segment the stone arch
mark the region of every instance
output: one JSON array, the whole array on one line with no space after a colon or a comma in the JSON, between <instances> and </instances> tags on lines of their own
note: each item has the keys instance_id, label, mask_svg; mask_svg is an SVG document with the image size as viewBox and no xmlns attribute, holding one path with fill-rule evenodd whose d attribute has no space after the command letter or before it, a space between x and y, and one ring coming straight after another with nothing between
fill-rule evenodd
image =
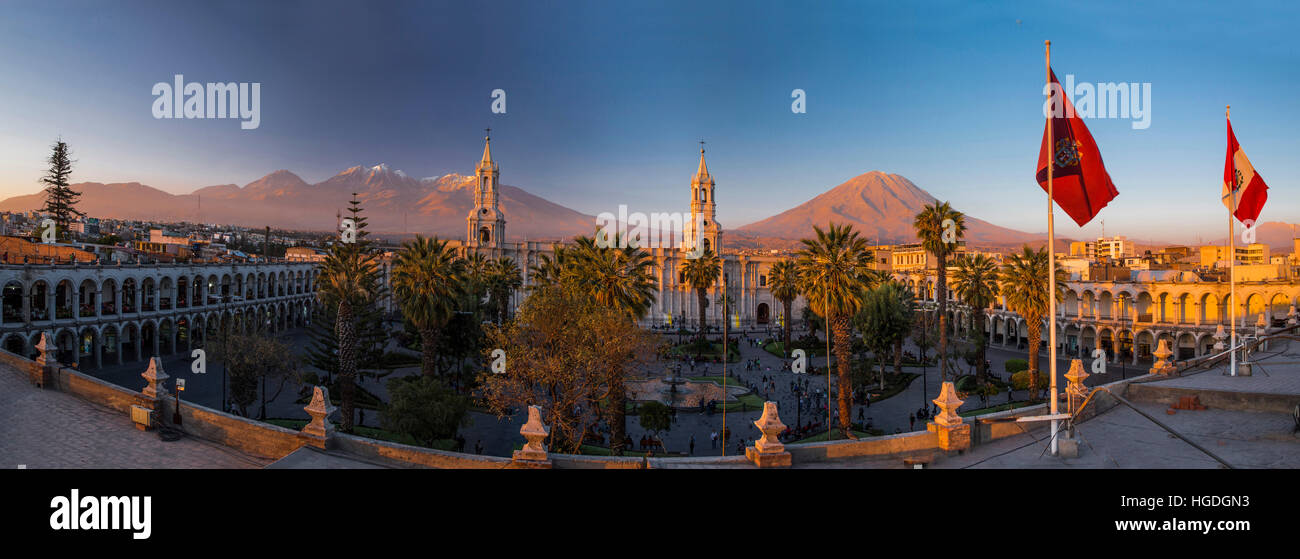
<instances>
[{"instance_id":1,"label":"stone arch","mask_svg":"<svg viewBox=\"0 0 1300 559\"><path fill-rule=\"evenodd\" d=\"M1204 293L1200 298L1200 305L1201 309L1200 318L1202 324L1216 324L1223 323L1224 317L1222 301L1213 293Z\"/></svg>"},{"instance_id":2,"label":"stone arch","mask_svg":"<svg viewBox=\"0 0 1300 559\"><path fill-rule=\"evenodd\" d=\"M56 357L59 363L64 364L70 364L75 362L78 342L78 332L71 328L65 327L56 330L54 334L55 343L57 348Z\"/></svg>"},{"instance_id":3,"label":"stone arch","mask_svg":"<svg viewBox=\"0 0 1300 559\"><path fill-rule=\"evenodd\" d=\"M174 352L182 352L188 354L187 349L193 347L192 330L193 330L190 316L186 315L182 315L175 318L174 325L176 331L174 336L175 342Z\"/></svg>"},{"instance_id":4,"label":"stone arch","mask_svg":"<svg viewBox=\"0 0 1300 559\"><path fill-rule=\"evenodd\" d=\"M1148 291L1142 290L1133 300L1138 322L1143 322L1147 323L1154 322L1158 314L1152 311L1163 310L1163 307L1156 307L1155 302Z\"/></svg>"},{"instance_id":5,"label":"stone arch","mask_svg":"<svg viewBox=\"0 0 1300 559\"><path fill-rule=\"evenodd\" d=\"M28 354L28 344L26 338L20 333L10 333L4 335L3 339L0 339L0 347L8 351L17 355L26 357Z\"/></svg>"},{"instance_id":6,"label":"stone arch","mask_svg":"<svg viewBox=\"0 0 1300 559\"><path fill-rule=\"evenodd\" d=\"M122 280L121 293L121 308L123 314L130 313L138 313L140 309L137 303L138 290L140 284L134 277L127 277Z\"/></svg>"},{"instance_id":7,"label":"stone arch","mask_svg":"<svg viewBox=\"0 0 1300 559\"><path fill-rule=\"evenodd\" d=\"M159 350L160 355L172 354L176 352L176 327L171 317L164 317L158 322Z\"/></svg>"},{"instance_id":8,"label":"stone arch","mask_svg":"<svg viewBox=\"0 0 1300 559\"><path fill-rule=\"evenodd\" d=\"M140 331L139 325L135 322L126 322L122 324L121 333L121 345L122 349L120 358L122 363L141 361L143 358L142 353Z\"/></svg>"},{"instance_id":9,"label":"stone arch","mask_svg":"<svg viewBox=\"0 0 1300 559\"><path fill-rule=\"evenodd\" d=\"M1269 315L1273 324L1279 326L1285 323L1291 304L1291 300L1283 293L1280 292L1272 294L1269 299L1268 310Z\"/></svg>"},{"instance_id":10,"label":"stone arch","mask_svg":"<svg viewBox=\"0 0 1300 559\"><path fill-rule=\"evenodd\" d=\"M76 286L70 278L65 278L58 281L55 285L54 293L55 301L55 319L66 319L75 317L76 307L75 296Z\"/></svg>"},{"instance_id":11,"label":"stone arch","mask_svg":"<svg viewBox=\"0 0 1300 559\"><path fill-rule=\"evenodd\" d=\"M158 310L158 300L159 292L156 279L152 277L146 277L141 280L141 307L143 312L152 312Z\"/></svg>"},{"instance_id":12,"label":"stone arch","mask_svg":"<svg viewBox=\"0 0 1300 559\"><path fill-rule=\"evenodd\" d=\"M1252 327L1257 323L1260 318L1265 317L1268 310L1266 301L1263 294L1256 292L1250 294L1246 297L1245 320L1246 325Z\"/></svg>"},{"instance_id":13,"label":"stone arch","mask_svg":"<svg viewBox=\"0 0 1300 559\"><path fill-rule=\"evenodd\" d=\"M53 317L53 291L48 282L43 279L37 279L32 283L28 293L28 301L32 321L40 321L51 320Z\"/></svg>"},{"instance_id":14,"label":"stone arch","mask_svg":"<svg viewBox=\"0 0 1300 559\"><path fill-rule=\"evenodd\" d=\"M151 357L160 355L160 343L158 329L155 319L146 319L141 321L139 326L140 334L141 360Z\"/></svg>"},{"instance_id":15,"label":"stone arch","mask_svg":"<svg viewBox=\"0 0 1300 559\"><path fill-rule=\"evenodd\" d=\"M176 289L175 281L170 276L162 276L159 282L159 287L158 310L170 310L175 307Z\"/></svg>"},{"instance_id":16,"label":"stone arch","mask_svg":"<svg viewBox=\"0 0 1300 559\"><path fill-rule=\"evenodd\" d=\"M1213 347L1215 341L1212 334L1208 332L1205 332L1198 335L1197 340L1197 352L1198 356L1203 356L1212 354L1214 352Z\"/></svg>"},{"instance_id":17,"label":"stone arch","mask_svg":"<svg viewBox=\"0 0 1300 559\"><path fill-rule=\"evenodd\" d=\"M118 364L122 363L120 350L121 344L118 326L113 324L109 324L101 327L100 338L100 345L101 363Z\"/></svg>"},{"instance_id":18,"label":"stone arch","mask_svg":"<svg viewBox=\"0 0 1300 559\"><path fill-rule=\"evenodd\" d=\"M1186 360L1194 358L1198 355L1197 336L1190 332L1183 332L1178 334L1177 338L1177 342L1174 349L1178 360Z\"/></svg>"},{"instance_id":19,"label":"stone arch","mask_svg":"<svg viewBox=\"0 0 1300 559\"><path fill-rule=\"evenodd\" d=\"M116 280L112 278L106 278L100 284L101 301L100 304L100 316L117 316L120 309L120 304L119 300L120 294Z\"/></svg>"},{"instance_id":20,"label":"stone arch","mask_svg":"<svg viewBox=\"0 0 1300 559\"><path fill-rule=\"evenodd\" d=\"M1156 347L1156 338L1152 331L1148 329L1142 329L1137 331L1133 339L1133 348L1134 354L1138 360L1150 360Z\"/></svg>"},{"instance_id":21,"label":"stone arch","mask_svg":"<svg viewBox=\"0 0 1300 559\"><path fill-rule=\"evenodd\" d=\"M23 283L16 279L8 280L4 285L2 299L3 311L0 315L0 320L4 323L21 323L25 321L24 310L24 297L25 295ZM16 353L23 354L22 352L14 352Z\"/></svg>"},{"instance_id":22,"label":"stone arch","mask_svg":"<svg viewBox=\"0 0 1300 559\"><path fill-rule=\"evenodd\" d=\"M189 308L189 301L191 285L191 281L188 276L182 275L176 278L175 283L175 309Z\"/></svg>"}]
</instances>

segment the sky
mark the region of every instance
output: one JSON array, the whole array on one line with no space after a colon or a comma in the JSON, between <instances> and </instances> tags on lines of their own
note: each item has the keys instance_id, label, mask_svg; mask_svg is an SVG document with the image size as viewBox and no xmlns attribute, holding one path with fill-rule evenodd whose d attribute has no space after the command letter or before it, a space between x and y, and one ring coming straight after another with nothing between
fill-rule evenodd
<instances>
[{"instance_id":1,"label":"sky","mask_svg":"<svg viewBox=\"0 0 1300 559\"><path fill-rule=\"evenodd\" d=\"M1279 3L1119 2L455 2L6 2L0 10L0 197L35 193L52 142L61 137L75 152L74 182L140 182L177 194L216 184L246 184L280 168L317 183L353 165L386 164L417 177L472 173L489 126L502 182L592 215L627 204L631 211L685 211L701 139L717 186L718 220L732 228L785 211L857 175L874 170L898 173L967 214L1010 228L1040 233L1046 229L1045 195L1033 179L1043 128L1044 44L1050 38L1054 71L1079 82L1151 84L1150 127L1134 130L1131 119L1087 119L1120 196L1083 230L1057 211L1057 234L1077 238L1121 233L1138 240L1193 242L1224 234L1226 210L1219 202L1225 147L1224 106L1231 103L1235 135L1271 191L1260 221L1300 222L1300 121L1292 99L1300 85L1300 49L1292 38L1300 8ZM155 119L153 86L178 74L189 81L260 83L260 126L245 131L232 119ZM806 92L806 113L791 112L794 89ZM495 89L505 90L505 114L491 112Z\"/></svg>"}]
</instances>

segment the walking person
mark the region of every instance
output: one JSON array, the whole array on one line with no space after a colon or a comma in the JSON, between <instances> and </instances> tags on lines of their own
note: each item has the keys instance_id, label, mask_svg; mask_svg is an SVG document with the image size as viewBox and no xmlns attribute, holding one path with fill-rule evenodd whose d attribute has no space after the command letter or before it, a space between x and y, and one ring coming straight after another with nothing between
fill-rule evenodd
<instances>
[{"instance_id":1,"label":"walking person","mask_svg":"<svg viewBox=\"0 0 1300 559\"><path fill-rule=\"evenodd\" d=\"M693 433L690 437L689 444L689 454L693 456L695 444L695 437Z\"/></svg>"}]
</instances>

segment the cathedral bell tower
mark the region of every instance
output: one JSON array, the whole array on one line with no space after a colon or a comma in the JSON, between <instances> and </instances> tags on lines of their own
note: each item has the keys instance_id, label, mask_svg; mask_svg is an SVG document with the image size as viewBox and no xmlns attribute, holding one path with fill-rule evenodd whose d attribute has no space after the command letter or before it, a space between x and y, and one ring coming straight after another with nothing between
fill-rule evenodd
<instances>
[{"instance_id":1,"label":"cathedral bell tower","mask_svg":"<svg viewBox=\"0 0 1300 559\"><path fill-rule=\"evenodd\" d=\"M490 149L490 129L487 129L488 134L485 138L485 146L482 158L475 170L474 206L467 218L467 227L466 246L472 248L485 248L496 249L501 247L504 240L505 225L506 221L498 205L498 192L499 170L497 165L492 159Z\"/></svg>"},{"instance_id":2,"label":"cathedral bell tower","mask_svg":"<svg viewBox=\"0 0 1300 559\"><path fill-rule=\"evenodd\" d=\"M715 183L708 171L704 156L704 142L701 141L699 165L691 183L690 221L683 226L684 236L681 247L684 251L691 252L696 250L696 243L702 244L705 249L719 255L719 239L721 227L716 220L716 212L714 195Z\"/></svg>"}]
</instances>

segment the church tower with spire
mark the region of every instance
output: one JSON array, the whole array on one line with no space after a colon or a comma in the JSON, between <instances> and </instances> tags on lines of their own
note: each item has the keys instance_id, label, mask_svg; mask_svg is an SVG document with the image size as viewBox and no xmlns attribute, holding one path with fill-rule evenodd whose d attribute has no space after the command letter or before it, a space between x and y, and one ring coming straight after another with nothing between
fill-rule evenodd
<instances>
[{"instance_id":1,"label":"church tower with spire","mask_svg":"<svg viewBox=\"0 0 1300 559\"><path fill-rule=\"evenodd\" d=\"M699 165L691 183L690 221L683 226L683 235L682 250L690 252L695 250L697 242L703 243L704 248L718 254L720 250L719 239L721 228L716 219L716 211L714 194L715 183L707 168L704 155L704 142L701 141Z\"/></svg>"},{"instance_id":2,"label":"church tower with spire","mask_svg":"<svg viewBox=\"0 0 1300 559\"><path fill-rule=\"evenodd\" d=\"M499 198L498 193L499 170L497 165L492 159L490 148L490 129L487 129L488 134L485 138L485 146L482 158L475 169L474 206L467 218L467 246L471 248L485 248L496 249L501 247L504 240L505 225L506 221L498 205Z\"/></svg>"}]
</instances>

